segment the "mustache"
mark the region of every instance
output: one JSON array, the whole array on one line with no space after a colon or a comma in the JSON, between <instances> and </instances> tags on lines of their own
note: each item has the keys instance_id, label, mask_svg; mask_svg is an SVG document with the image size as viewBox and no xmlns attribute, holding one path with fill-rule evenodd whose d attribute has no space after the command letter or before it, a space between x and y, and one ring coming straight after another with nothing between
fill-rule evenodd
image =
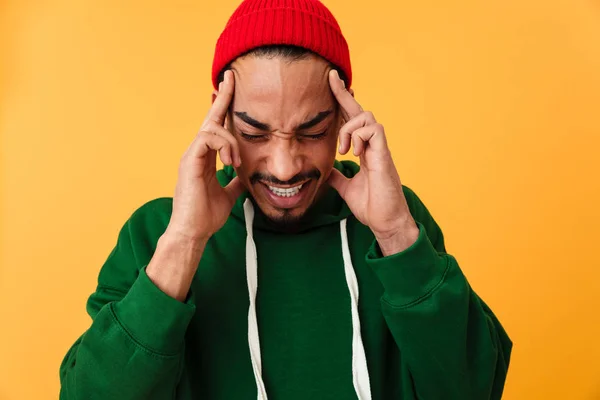
<instances>
[{"instance_id":1,"label":"mustache","mask_svg":"<svg viewBox=\"0 0 600 400\"><path fill-rule=\"evenodd\" d=\"M287 181L282 181L274 176L258 172L253 173L250 177L249 180L252 185L260 181L270 183L277 185L293 185L297 183L305 181L309 179L318 179L321 177L321 173L318 169L314 169L309 171L298 174L289 180Z\"/></svg>"}]
</instances>

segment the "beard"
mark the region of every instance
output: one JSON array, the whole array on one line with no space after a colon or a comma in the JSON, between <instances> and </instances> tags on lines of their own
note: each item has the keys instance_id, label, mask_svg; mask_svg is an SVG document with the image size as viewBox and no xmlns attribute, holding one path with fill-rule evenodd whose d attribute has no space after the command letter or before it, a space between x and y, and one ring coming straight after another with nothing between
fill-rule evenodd
<instances>
[{"instance_id":1,"label":"beard","mask_svg":"<svg viewBox=\"0 0 600 400\"><path fill-rule=\"evenodd\" d=\"M272 209L268 212L261 208L262 213L265 215L268 223L274 230L287 233L293 233L298 231L307 219L307 212L313 204L310 204L307 208L299 212L293 209L281 209L275 208L273 213ZM318 182L322 174L318 169L313 169L301 173L286 181L282 181L271 175L259 172L253 173L249 179L251 185L255 185L263 183L270 183L276 185L287 185L291 186L297 183L309 180L314 180L314 182Z\"/></svg>"},{"instance_id":2,"label":"beard","mask_svg":"<svg viewBox=\"0 0 600 400\"><path fill-rule=\"evenodd\" d=\"M269 214L262 212L266 217L269 226L275 230L286 233L294 233L298 231L305 223L307 219L307 213L308 209L299 214L295 214L290 210L285 209L283 210L278 210L276 215Z\"/></svg>"}]
</instances>

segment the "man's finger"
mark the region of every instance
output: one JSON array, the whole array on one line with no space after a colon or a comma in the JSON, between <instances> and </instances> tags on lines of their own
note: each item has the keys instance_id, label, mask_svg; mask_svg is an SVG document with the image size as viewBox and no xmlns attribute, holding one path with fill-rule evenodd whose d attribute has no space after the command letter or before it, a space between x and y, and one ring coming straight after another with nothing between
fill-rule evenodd
<instances>
[{"instance_id":1,"label":"man's finger","mask_svg":"<svg viewBox=\"0 0 600 400\"><path fill-rule=\"evenodd\" d=\"M217 135L222 137L228 141L231 147L232 153L231 153L233 165L238 168L241 164L241 158L240 154L239 145L232 133L223 127L213 122L209 122L207 125L207 130Z\"/></svg>"},{"instance_id":2,"label":"man's finger","mask_svg":"<svg viewBox=\"0 0 600 400\"><path fill-rule=\"evenodd\" d=\"M329 79L330 87L336 99L340 105L343 112L347 115L348 119L354 118L356 116L360 114L363 110L362 108L352 95L345 87L344 81L340 79L338 72L333 68L329 73Z\"/></svg>"},{"instance_id":3,"label":"man's finger","mask_svg":"<svg viewBox=\"0 0 600 400\"><path fill-rule=\"evenodd\" d=\"M219 155L223 164L228 165L232 164L231 151L231 145L226 139L218 135L208 132L200 132L185 153L184 158L188 157L197 158L203 157L211 150L219 152Z\"/></svg>"},{"instance_id":4,"label":"man's finger","mask_svg":"<svg viewBox=\"0 0 600 400\"><path fill-rule=\"evenodd\" d=\"M351 143L351 139L354 131L361 128L365 126L371 125L376 123L374 116L371 112L363 112L361 113L344 124L340 130L339 135L339 150L340 154L344 155L349 151Z\"/></svg>"},{"instance_id":5,"label":"man's finger","mask_svg":"<svg viewBox=\"0 0 600 400\"><path fill-rule=\"evenodd\" d=\"M381 124L372 124L360 128L351 133L352 143L354 148L353 153L356 156L361 156L365 150L367 146L377 151L385 150L387 147L387 143L383 127Z\"/></svg>"},{"instance_id":6,"label":"man's finger","mask_svg":"<svg viewBox=\"0 0 600 400\"><path fill-rule=\"evenodd\" d=\"M334 168L333 168L328 178L328 184L336 190L344 200L345 193L347 189L350 179L346 178L341 172Z\"/></svg>"},{"instance_id":7,"label":"man's finger","mask_svg":"<svg viewBox=\"0 0 600 400\"><path fill-rule=\"evenodd\" d=\"M234 93L234 76L232 70L227 70L224 74L224 80L219 86L219 91L215 100L208 114L207 119L212 121L220 125L223 125Z\"/></svg>"},{"instance_id":8,"label":"man's finger","mask_svg":"<svg viewBox=\"0 0 600 400\"><path fill-rule=\"evenodd\" d=\"M236 176L230 182L224 189L232 202L233 204L237 199L245 190L245 188L242 182L239 178L240 177Z\"/></svg>"}]
</instances>

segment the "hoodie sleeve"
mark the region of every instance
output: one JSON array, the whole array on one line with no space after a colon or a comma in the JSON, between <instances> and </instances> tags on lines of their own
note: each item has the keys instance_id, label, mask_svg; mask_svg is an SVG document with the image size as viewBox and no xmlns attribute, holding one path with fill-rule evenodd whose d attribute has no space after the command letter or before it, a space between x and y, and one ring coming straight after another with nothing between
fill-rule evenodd
<instances>
[{"instance_id":1,"label":"hoodie sleeve","mask_svg":"<svg viewBox=\"0 0 600 400\"><path fill-rule=\"evenodd\" d=\"M472 289L454 257L446 253L442 232L423 204L410 189L405 188L405 195L420 231L418 239L411 247L400 253L384 257L375 241L365 257L384 287L384 293L381 304L385 320L407 364L414 381L415 394L420 399L449 399L465 400L500 399L506 378L512 346L512 342L491 310Z\"/></svg>"},{"instance_id":2,"label":"hoodie sleeve","mask_svg":"<svg viewBox=\"0 0 600 400\"><path fill-rule=\"evenodd\" d=\"M196 310L191 294L185 302L180 302L168 296L155 286L145 273L145 268L168 221L168 215L160 212L170 205L167 199L160 199L146 204L133 214L121 230L115 247L104 264L99 275L97 290L88 298L87 311L92 319L91 327L71 346L60 367L60 400L111 400L145 400L173 398L182 369L184 337L188 325Z\"/></svg>"}]
</instances>

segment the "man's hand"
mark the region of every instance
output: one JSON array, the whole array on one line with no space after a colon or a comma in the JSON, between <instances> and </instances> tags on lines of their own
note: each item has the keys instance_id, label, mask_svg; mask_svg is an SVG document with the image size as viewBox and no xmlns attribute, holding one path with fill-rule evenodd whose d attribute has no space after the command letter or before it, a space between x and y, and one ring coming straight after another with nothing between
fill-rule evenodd
<instances>
[{"instance_id":1,"label":"man's hand","mask_svg":"<svg viewBox=\"0 0 600 400\"><path fill-rule=\"evenodd\" d=\"M234 91L234 79L232 71L226 71L224 81L219 86L219 92L198 134L181 159L177 184L173 200L173 208L171 218L165 232L158 241L156 250L146 269L147 276L161 290L168 295L180 301L185 301L208 239L224 225L236 200L245 189L238 178L234 178L225 188L221 187L216 178L216 157L217 151L225 165L240 166L241 162L237 141L223 126Z\"/></svg>"},{"instance_id":2,"label":"man's hand","mask_svg":"<svg viewBox=\"0 0 600 400\"><path fill-rule=\"evenodd\" d=\"M167 232L171 233L194 242L204 242L223 226L227 219L236 200L245 189L237 176L225 188L221 187L216 178L216 155L219 151L220 158L224 165L240 166L241 162L238 144L235 138L224 126L227 113L234 91L234 74L230 71L226 71L217 96L195 139L184 154L180 162L178 179L173 201L173 211Z\"/></svg>"},{"instance_id":3,"label":"man's hand","mask_svg":"<svg viewBox=\"0 0 600 400\"><path fill-rule=\"evenodd\" d=\"M419 234L417 225L411 215L402 189L402 185L388 147L383 126L377 122L371 112L365 112L344 85L337 72L333 69L329 75L330 87L339 104L345 123L339 133L339 151L342 155L348 152L352 143L354 155L360 158L360 172L350 180L336 169L332 169L328 182L332 187L336 189L359 221L370 228L374 234L384 255L390 255L403 251L415 242Z\"/></svg>"}]
</instances>

